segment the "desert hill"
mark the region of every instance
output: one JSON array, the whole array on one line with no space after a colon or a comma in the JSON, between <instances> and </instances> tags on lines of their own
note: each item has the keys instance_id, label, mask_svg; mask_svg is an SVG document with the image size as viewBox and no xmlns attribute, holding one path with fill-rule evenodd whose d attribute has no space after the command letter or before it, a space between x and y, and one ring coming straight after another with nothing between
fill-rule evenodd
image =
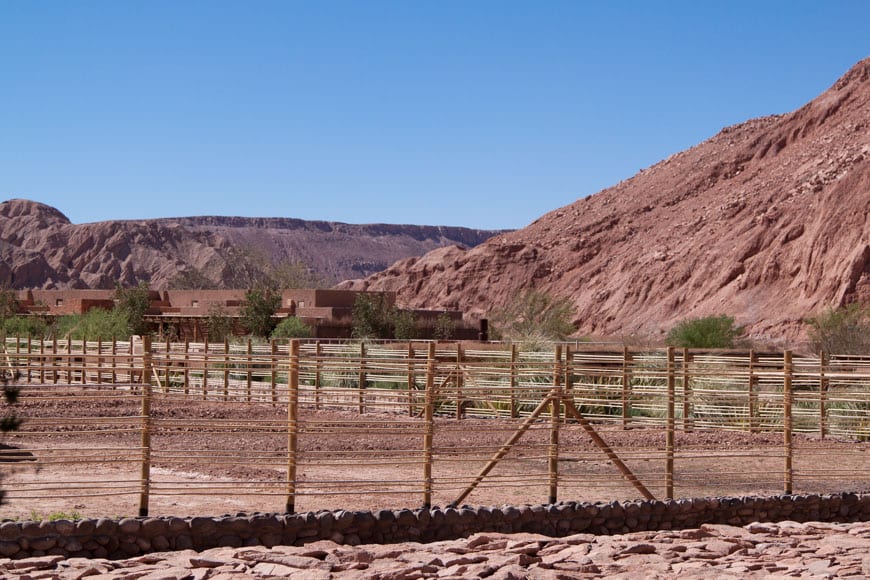
<instances>
[{"instance_id":1,"label":"desert hill","mask_svg":"<svg viewBox=\"0 0 870 580\"><path fill-rule=\"evenodd\" d=\"M240 265L247 269L262 267L266 263L303 263L313 276L329 282L369 275L400 259L418 255L445 245L475 246L497 232L454 227L376 224L362 225L281 218L251 218L211 216L73 224L57 209L30 200L15 199L0 203L0 284L14 288L112 288L117 280L126 285L146 281L155 289L167 288L179 274L188 273L193 281L218 287L239 287Z\"/></svg>"},{"instance_id":2,"label":"desert hill","mask_svg":"<svg viewBox=\"0 0 870 580\"><path fill-rule=\"evenodd\" d=\"M400 302L414 306L458 308L483 316L525 289L533 286L570 299L576 307L576 323L581 333L617 336L638 333L658 335L685 317L728 313L747 326L753 337L770 340L799 338L802 318L823 308L860 300L870 301L870 57L858 63L823 94L795 112L752 120L725 129L705 142L673 156L608 189L546 214L524 229L499 235L472 249L446 248L402 261L369 278L346 283L343 287L398 291Z\"/></svg>"}]
</instances>

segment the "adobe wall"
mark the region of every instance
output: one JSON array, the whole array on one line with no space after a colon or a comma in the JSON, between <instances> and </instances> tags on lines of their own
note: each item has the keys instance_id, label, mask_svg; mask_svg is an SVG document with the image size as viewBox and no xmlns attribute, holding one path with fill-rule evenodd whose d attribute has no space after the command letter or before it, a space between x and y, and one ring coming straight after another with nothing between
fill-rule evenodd
<instances>
[{"instance_id":1,"label":"adobe wall","mask_svg":"<svg viewBox=\"0 0 870 580\"><path fill-rule=\"evenodd\" d=\"M327 511L288 515L264 514L188 518L168 517L29 522L6 521L0 524L0 557L20 558L55 554L70 557L125 558L156 551L192 549L203 550L215 547L298 545L325 539L352 545L363 543L426 542L460 538L479 532L528 532L563 537L574 533L619 534L637 531L694 528L708 522L741 526L757 521L812 521L849 522L870 520L870 493L841 493L822 495L691 499L600 503L565 502L552 505L383 510L373 511Z\"/></svg>"}]
</instances>

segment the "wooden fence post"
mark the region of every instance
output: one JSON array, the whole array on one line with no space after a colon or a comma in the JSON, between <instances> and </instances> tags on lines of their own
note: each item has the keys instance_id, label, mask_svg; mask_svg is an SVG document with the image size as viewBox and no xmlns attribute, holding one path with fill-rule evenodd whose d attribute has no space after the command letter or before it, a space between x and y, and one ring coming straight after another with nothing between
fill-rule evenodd
<instances>
[{"instance_id":1,"label":"wooden fence post","mask_svg":"<svg viewBox=\"0 0 870 580\"><path fill-rule=\"evenodd\" d=\"M323 363L322 358L322 348L321 341L317 340L315 344L315 375L314 382L315 410L319 410L321 406L321 402L320 400L321 396L320 392L322 387L322 367Z\"/></svg>"},{"instance_id":2,"label":"wooden fence post","mask_svg":"<svg viewBox=\"0 0 870 580\"><path fill-rule=\"evenodd\" d=\"M366 350L365 343L360 343L360 354L358 378L358 411L361 415L366 413L365 391L367 379L365 358L366 356Z\"/></svg>"},{"instance_id":3,"label":"wooden fence post","mask_svg":"<svg viewBox=\"0 0 870 580\"><path fill-rule=\"evenodd\" d=\"M224 339L223 376L223 391L224 401L229 400L230 364L230 357L229 340L227 336Z\"/></svg>"},{"instance_id":4,"label":"wooden fence post","mask_svg":"<svg viewBox=\"0 0 870 580\"><path fill-rule=\"evenodd\" d=\"M457 342L456 347L456 364L455 375L456 397L456 412L455 417L458 421L463 418L463 395L464 377L461 365L463 358L461 343Z\"/></svg>"},{"instance_id":5,"label":"wooden fence post","mask_svg":"<svg viewBox=\"0 0 870 580\"><path fill-rule=\"evenodd\" d=\"M424 439L423 444L424 448L423 483L424 487L423 496L423 509L430 509L432 501L433 481L432 475L433 471L434 405L435 371L435 358L436 350L434 341L430 341L428 345L424 407Z\"/></svg>"},{"instance_id":6,"label":"wooden fence post","mask_svg":"<svg viewBox=\"0 0 870 580\"><path fill-rule=\"evenodd\" d=\"M558 472L559 450L559 432L560 412L564 393L562 389L562 369L561 365L562 351L562 345L558 344L555 346L553 375L553 392L559 395L551 397L551 415L548 454L548 481L549 487L548 504L556 504L558 496Z\"/></svg>"},{"instance_id":7,"label":"wooden fence post","mask_svg":"<svg viewBox=\"0 0 870 580\"><path fill-rule=\"evenodd\" d=\"M165 343L164 363L165 367L163 392L168 394L170 386L171 372L172 360L171 353L172 343L167 336Z\"/></svg>"},{"instance_id":8,"label":"wooden fence post","mask_svg":"<svg viewBox=\"0 0 870 580\"><path fill-rule=\"evenodd\" d=\"M252 371L251 367L253 362L252 357L252 342L251 338L248 338L247 345L247 350L246 365L247 369L246 376L246 401L251 403L252 397Z\"/></svg>"},{"instance_id":9,"label":"wooden fence post","mask_svg":"<svg viewBox=\"0 0 870 580\"><path fill-rule=\"evenodd\" d=\"M515 344L511 342L510 349L510 417L514 418L518 417L519 412L516 396L516 391L518 384L518 370L517 365L518 357L517 348Z\"/></svg>"},{"instance_id":10,"label":"wooden fence post","mask_svg":"<svg viewBox=\"0 0 870 580\"><path fill-rule=\"evenodd\" d=\"M142 381L141 390L142 401L141 405L142 425L141 441L142 457L140 481L139 517L148 517L149 506L151 459L151 399L152 393L150 380L152 369L151 337L147 335L142 337L143 343L143 353L141 375Z\"/></svg>"},{"instance_id":11,"label":"wooden fence post","mask_svg":"<svg viewBox=\"0 0 870 580\"><path fill-rule=\"evenodd\" d=\"M683 403L683 430L687 432L692 431L694 426L693 413L692 395L691 378L689 369L689 365L691 361L691 355L688 348L682 348L682 369Z\"/></svg>"},{"instance_id":12,"label":"wooden fence post","mask_svg":"<svg viewBox=\"0 0 870 580\"><path fill-rule=\"evenodd\" d=\"M203 400L208 400L208 378L209 372L208 368L209 350L209 346L208 337L206 336L204 340L203 347L203 359L202 390Z\"/></svg>"},{"instance_id":13,"label":"wooden fence post","mask_svg":"<svg viewBox=\"0 0 870 580\"><path fill-rule=\"evenodd\" d=\"M675 347L667 347L667 408L666 431L666 475L665 486L666 490L665 495L666 499L673 499L674 495L674 454L675 432Z\"/></svg>"},{"instance_id":14,"label":"wooden fence post","mask_svg":"<svg viewBox=\"0 0 870 580\"><path fill-rule=\"evenodd\" d=\"M409 416L414 417L414 394L416 378L415 377L415 369L414 365L415 353L413 343L409 341L408 343L407 360L407 381L408 403Z\"/></svg>"},{"instance_id":15,"label":"wooden fence post","mask_svg":"<svg viewBox=\"0 0 870 580\"><path fill-rule=\"evenodd\" d=\"M826 376L825 372L827 363L827 357L825 352L821 351L819 355L820 359L819 366L819 430L820 438L824 440L827 433L827 417L826 413L827 395L829 380Z\"/></svg>"},{"instance_id":16,"label":"wooden fence post","mask_svg":"<svg viewBox=\"0 0 870 580\"><path fill-rule=\"evenodd\" d=\"M277 353L277 344L275 339L270 340L270 365L271 369L270 376L270 389L271 401L274 405L277 401L277 369L278 363L276 355Z\"/></svg>"},{"instance_id":17,"label":"wooden fence post","mask_svg":"<svg viewBox=\"0 0 870 580\"><path fill-rule=\"evenodd\" d=\"M27 373L26 379L27 383L31 383L31 373L30 369L32 365L32 335L28 332L27 341L27 346L25 366L27 369L26 373Z\"/></svg>"},{"instance_id":18,"label":"wooden fence post","mask_svg":"<svg viewBox=\"0 0 870 580\"><path fill-rule=\"evenodd\" d=\"M45 383L45 368L46 364L45 351L45 340L41 338L39 347L40 357L40 383L43 384Z\"/></svg>"},{"instance_id":19,"label":"wooden fence post","mask_svg":"<svg viewBox=\"0 0 870 580\"><path fill-rule=\"evenodd\" d=\"M112 339L111 355L112 363L112 371L111 375L112 379L112 388L113 390L117 388L117 341L115 336L113 336Z\"/></svg>"},{"instance_id":20,"label":"wooden fence post","mask_svg":"<svg viewBox=\"0 0 870 580\"><path fill-rule=\"evenodd\" d=\"M623 346L623 353L622 386L622 425L623 429L627 429L630 420L631 412L631 374L630 367L632 360L632 356L627 346Z\"/></svg>"},{"instance_id":21,"label":"wooden fence post","mask_svg":"<svg viewBox=\"0 0 870 580\"><path fill-rule=\"evenodd\" d=\"M758 394L757 385L758 381L755 369L755 365L757 361L757 354L754 350L750 350L749 356L748 383L748 401L749 429L750 433L757 433L760 427L758 417Z\"/></svg>"},{"instance_id":22,"label":"wooden fence post","mask_svg":"<svg viewBox=\"0 0 870 580\"><path fill-rule=\"evenodd\" d=\"M784 377L783 382L784 452L785 457L784 476L784 494L789 495L793 492L793 444L792 431L793 427L792 414L792 404L793 400L792 391L793 367L792 366L792 351L785 351L783 359Z\"/></svg>"},{"instance_id":23,"label":"wooden fence post","mask_svg":"<svg viewBox=\"0 0 870 580\"><path fill-rule=\"evenodd\" d=\"M183 387L185 397L189 394L189 368L190 364L189 349L190 343L188 339L185 339L184 346L184 356Z\"/></svg>"},{"instance_id":24,"label":"wooden fence post","mask_svg":"<svg viewBox=\"0 0 870 580\"><path fill-rule=\"evenodd\" d=\"M299 362L299 339L291 339L290 344L290 354L288 380L288 433L287 496L285 512L289 514L295 513L297 466L298 436L298 410Z\"/></svg>"}]
</instances>

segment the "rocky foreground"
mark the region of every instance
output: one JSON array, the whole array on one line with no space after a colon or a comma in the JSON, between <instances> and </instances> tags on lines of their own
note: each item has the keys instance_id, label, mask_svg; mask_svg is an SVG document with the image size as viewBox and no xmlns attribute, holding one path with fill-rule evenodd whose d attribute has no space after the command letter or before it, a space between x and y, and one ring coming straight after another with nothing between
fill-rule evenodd
<instances>
[{"instance_id":1,"label":"rocky foreground","mask_svg":"<svg viewBox=\"0 0 870 580\"><path fill-rule=\"evenodd\" d=\"M157 553L125 560L69 558L49 555L18 560L0 559L0 574L4 578L35 579L226 580L241 578L271 578L405 580L424 578L461 579L475 578L512 579L629 578L814 578L870 578L870 522L850 524L784 522L774 523L753 523L743 527L706 524L697 529L635 533L610 536L579 534L557 539L535 534L508 534L480 533L466 539L425 544L413 543L347 546L324 540L301 547L250 547Z\"/></svg>"}]
</instances>

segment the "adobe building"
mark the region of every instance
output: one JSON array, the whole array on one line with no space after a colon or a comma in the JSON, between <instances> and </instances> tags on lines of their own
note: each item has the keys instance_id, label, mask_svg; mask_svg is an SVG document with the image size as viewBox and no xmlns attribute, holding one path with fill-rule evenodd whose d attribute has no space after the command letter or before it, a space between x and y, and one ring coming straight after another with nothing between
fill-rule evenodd
<instances>
[{"instance_id":1,"label":"adobe building","mask_svg":"<svg viewBox=\"0 0 870 580\"><path fill-rule=\"evenodd\" d=\"M207 322L209 317L215 314L238 319L245 301L246 290L234 289L230 290L180 290L150 291L151 304L145 318L157 333L178 340L202 341L208 335ZM291 316L300 317L312 330L315 338L351 338L353 306L359 294L382 295L390 305L396 304L395 292L365 292L325 289L289 289L281 292L281 304L275 315L279 319ZM115 290L26 290L18 293L19 304L23 313L52 317L85 313L94 308L113 309ZM460 330L463 315L460 311L413 310L424 336L427 328L433 328L437 317L446 314ZM245 331L237 324L236 331L241 334Z\"/></svg>"}]
</instances>

